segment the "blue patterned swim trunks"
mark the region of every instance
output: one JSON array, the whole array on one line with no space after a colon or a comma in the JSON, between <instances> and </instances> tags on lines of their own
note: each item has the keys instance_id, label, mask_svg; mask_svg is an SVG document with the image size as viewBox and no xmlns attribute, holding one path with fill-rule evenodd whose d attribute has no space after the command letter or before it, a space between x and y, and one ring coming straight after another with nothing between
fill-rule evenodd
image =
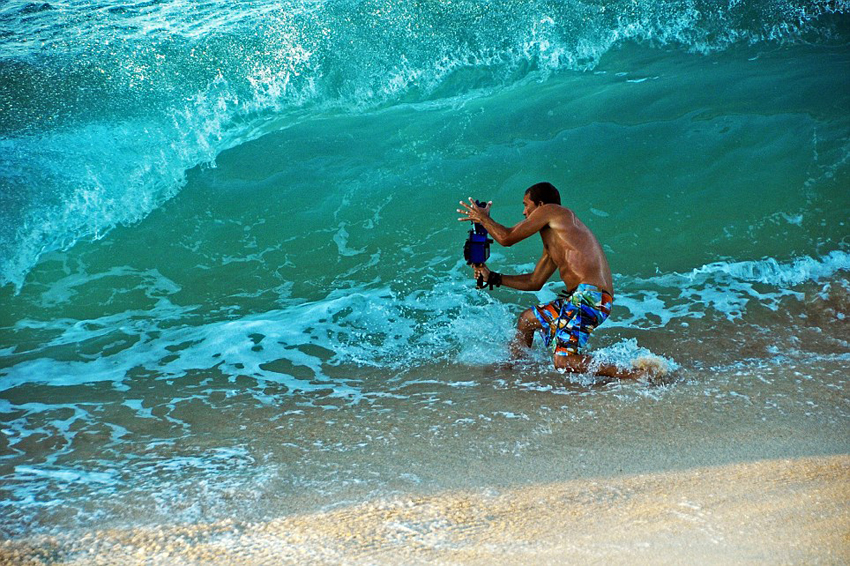
<instances>
[{"instance_id":1,"label":"blue patterned swim trunks","mask_svg":"<svg viewBox=\"0 0 850 566\"><path fill-rule=\"evenodd\" d=\"M581 354L585 350L589 334L609 317L614 298L608 293L591 284L580 284L572 291L564 291L552 302L535 306L533 311L542 325L541 335L547 348L555 355L565 356Z\"/></svg>"}]
</instances>

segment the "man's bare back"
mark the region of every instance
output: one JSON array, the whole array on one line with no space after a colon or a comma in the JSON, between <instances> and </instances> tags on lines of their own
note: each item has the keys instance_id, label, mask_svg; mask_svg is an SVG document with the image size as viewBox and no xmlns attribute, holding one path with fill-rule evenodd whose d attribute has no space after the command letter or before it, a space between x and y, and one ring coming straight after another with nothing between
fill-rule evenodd
<instances>
[{"instance_id":1,"label":"man's bare back","mask_svg":"<svg viewBox=\"0 0 850 566\"><path fill-rule=\"evenodd\" d=\"M592 232L577 217L570 209L554 204L547 204L536 208L532 214L542 216L548 220L548 225L539 231L544 245L544 251L552 260L558 268L561 279L570 290L582 283L588 283L610 292L614 289L608 261L600 244Z\"/></svg>"}]
</instances>

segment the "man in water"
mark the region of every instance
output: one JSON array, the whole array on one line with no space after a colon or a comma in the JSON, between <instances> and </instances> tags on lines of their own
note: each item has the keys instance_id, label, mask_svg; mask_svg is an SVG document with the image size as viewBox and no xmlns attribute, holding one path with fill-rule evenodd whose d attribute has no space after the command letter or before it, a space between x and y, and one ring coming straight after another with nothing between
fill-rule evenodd
<instances>
[{"instance_id":1,"label":"man in water","mask_svg":"<svg viewBox=\"0 0 850 566\"><path fill-rule=\"evenodd\" d=\"M519 317L516 336L511 346L513 358L520 357L531 346L536 331L541 331L546 345L552 353L555 367L562 370L585 373L589 371L609 377L635 377L634 373L609 364L590 364L591 359L583 353L590 333L609 316L613 300L613 283L610 268L602 247L590 229L578 219L573 211L561 205L560 193L552 184L544 182L528 187L523 198L525 220L510 228L495 222L490 216L490 202L484 207L477 206L471 197L469 204L462 202L457 212L465 215L458 220L480 223L500 245L508 247L539 232L544 247L542 256L531 273L516 275L501 274L491 271L484 265L474 267L474 277L497 286L503 285L520 290L539 291L557 268L566 289L554 301L527 309Z\"/></svg>"}]
</instances>

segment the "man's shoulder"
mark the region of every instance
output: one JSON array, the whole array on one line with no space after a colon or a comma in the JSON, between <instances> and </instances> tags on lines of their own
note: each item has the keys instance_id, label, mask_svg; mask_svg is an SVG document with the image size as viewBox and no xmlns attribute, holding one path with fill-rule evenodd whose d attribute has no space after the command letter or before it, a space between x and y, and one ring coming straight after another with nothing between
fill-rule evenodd
<instances>
[{"instance_id":1,"label":"man's shoulder","mask_svg":"<svg viewBox=\"0 0 850 566\"><path fill-rule=\"evenodd\" d=\"M570 209L562 205L550 203L541 206L542 211L548 216L553 218L558 217L571 218L575 216L575 213Z\"/></svg>"},{"instance_id":2,"label":"man's shoulder","mask_svg":"<svg viewBox=\"0 0 850 566\"><path fill-rule=\"evenodd\" d=\"M576 224L576 214L570 209L561 205L553 204L547 204L541 207L548 227L558 232L567 232L573 230Z\"/></svg>"}]
</instances>

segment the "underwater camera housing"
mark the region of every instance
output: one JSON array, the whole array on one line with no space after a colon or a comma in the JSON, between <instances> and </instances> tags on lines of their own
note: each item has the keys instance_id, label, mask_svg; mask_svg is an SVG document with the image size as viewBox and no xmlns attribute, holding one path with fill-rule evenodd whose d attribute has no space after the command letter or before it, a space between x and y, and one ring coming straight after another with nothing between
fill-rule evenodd
<instances>
[{"instance_id":1,"label":"underwater camera housing","mask_svg":"<svg viewBox=\"0 0 850 566\"><path fill-rule=\"evenodd\" d=\"M490 254L490 244L494 241L488 237L489 235L487 231L480 223L474 223L473 227L469 232L468 237L464 244L464 257L467 263L476 266L481 266L486 262ZM476 287L480 289L485 287L483 276L479 276ZM486 206L486 203L476 200L475 204L482 208Z\"/></svg>"}]
</instances>

